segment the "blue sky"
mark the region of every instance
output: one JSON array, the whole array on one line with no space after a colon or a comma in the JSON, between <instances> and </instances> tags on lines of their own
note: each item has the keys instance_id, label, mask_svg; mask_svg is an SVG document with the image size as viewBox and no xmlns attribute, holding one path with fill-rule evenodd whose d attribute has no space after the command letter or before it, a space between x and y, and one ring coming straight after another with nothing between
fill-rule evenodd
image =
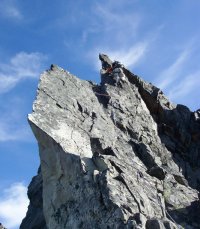
<instances>
[{"instance_id":1,"label":"blue sky","mask_svg":"<svg viewBox=\"0 0 200 229\"><path fill-rule=\"evenodd\" d=\"M107 53L112 59L119 60L128 68L137 75L161 88L170 98L175 103L180 103L188 106L192 111L200 108L199 100L200 94L200 32L199 28L200 14L200 1L194 0L150 0L103 0L99 1L95 0L61 0L57 1L49 0L32 0L28 1L16 0L0 0L0 114L0 151L1 157L0 180L0 222L10 229L16 229L24 215L27 207L26 188L39 165L38 147L26 120L27 114L31 112L33 101L36 95L36 91L39 75L53 63L57 64L83 79L99 82L99 69L98 52Z\"/></svg>"}]
</instances>

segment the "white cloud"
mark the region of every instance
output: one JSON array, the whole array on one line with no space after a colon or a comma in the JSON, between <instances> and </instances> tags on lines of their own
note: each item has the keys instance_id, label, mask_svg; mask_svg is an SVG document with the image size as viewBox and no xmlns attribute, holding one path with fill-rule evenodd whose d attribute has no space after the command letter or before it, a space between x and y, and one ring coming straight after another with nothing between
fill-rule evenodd
<instances>
[{"instance_id":1,"label":"white cloud","mask_svg":"<svg viewBox=\"0 0 200 229\"><path fill-rule=\"evenodd\" d=\"M22 14L17 6L16 1L14 0L1 0L0 3L0 15L7 18L11 18L16 20L16 19L18 20L23 18Z\"/></svg>"},{"instance_id":2,"label":"white cloud","mask_svg":"<svg viewBox=\"0 0 200 229\"><path fill-rule=\"evenodd\" d=\"M193 69L191 63L191 57L195 56L194 55L195 47L196 47L194 42L193 41L188 44L190 45L185 45L186 47L179 55L173 64L161 72L160 77L156 80L155 85L158 85L161 89L165 91L166 94L173 102L181 104L185 104L191 108L189 109L196 109L198 105L199 106L197 98L200 96L199 85L200 87L200 71L198 66Z\"/></svg>"},{"instance_id":3,"label":"white cloud","mask_svg":"<svg viewBox=\"0 0 200 229\"><path fill-rule=\"evenodd\" d=\"M23 80L27 78L38 78L44 61L46 57L43 54L39 53L32 53L20 52L10 59L9 63L1 63L0 66L0 93L4 93L16 86L16 84Z\"/></svg>"},{"instance_id":4,"label":"white cloud","mask_svg":"<svg viewBox=\"0 0 200 229\"><path fill-rule=\"evenodd\" d=\"M0 93L3 93L9 91L11 89L17 84L18 80L15 78L11 76L9 76L3 75L0 71Z\"/></svg>"},{"instance_id":5,"label":"white cloud","mask_svg":"<svg viewBox=\"0 0 200 229\"><path fill-rule=\"evenodd\" d=\"M157 85L163 90L170 86L170 85L180 77L180 73L183 71L183 67L185 63L188 59L189 55L189 49L188 51L187 49L182 52L173 64L166 69L162 71L156 83L156 85Z\"/></svg>"},{"instance_id":6,"label":"white cloud","mask_svg":"<svg viewBox=\"0 0 200 229\"><path fill-rule=\"evenodd\" d=\"M3 193L1 193L0 202L0 213L1 223L6 227L10 229L19 226L22 220L25 216L29 202L28 198L27 197L27 190L26 186L22 183L14 183L7 189L3 190Z\"/></svg>"},{"instance_id":7,"label":"white cloud","mask_svg":"<svg viewBox=\"0 0 200 229\"><path fill-rule=\"evenodd\" d=\"M10 120L10 122L8 122L2 119L0 119L1 123L0 124L0 142L11 141L31 141L32 139L32 137L31 132L29 127L28 129L28 126L21 125L15 126L13 120Z\"/></svg>"},{"instance_id":8,"label":"white cloud","mask_svg":"<svg viewBox=\"0 0 200 229\"><path fill-rule=\"evenodd\" d=\"M31 130L27 124L26 118L26 114L27 112L24 106L25 103L26 105L26 99L20 97L15 94L13 97L9 96L9 98L5 98L3 103L0 104L0 109L1 113L0 120L0 144L1 142L10 141L17 141L30 142L34 140Z\"/></svg>"},{"instance_id":9,"label":"white cloud","mask_svg":"<svg viewBox=\"0 0 200 229\"><path fill-rule=\"evenodd\" d=\"M145 55L147 51L149 44L150 41L145 41L147 42L141 42L134 45L130 48L129 49L125 48L117 49L112 49L100 47L93 50L89 53L87 57L91 60L94 65L96 70L99 71L100 67L100 62L98 59L98 54L100 53L104 53L108 55L111 59L112 60L117 60L124 64L126 66L124 67L132 68L136 66L142 59Z\"/></svg>"},{"instance_id":10,"label":"white cloud","mask_svg":"<svg viewBox=\"0 0 200 229\"><path fill-rule=\"evenodd\" d=\"M132 67L136 65L137 61L138 63L144 55L147 50L148 45L147 42L142 42L144 43L139 43L131 47L130 49L126 50L109 51L109 50L105 52L114 60L118 60L121 61L124 65L128 67Z\"/></svg>"},{"instance_id":11,"label":"white cloud","mask_svg":"<svg viewBox=\"0 0 200 229\"><path fill-rule=\"evenodd\" d=\"M139 10L134 10L134 5L136 1L121 1L108 0L100 2L95 2L90 8L92 12L87 21L84 25L84 30L82 34L82 42L86 45L90 44L89 50L86 55L87 56L86 61L93 64L95 70L99 71L100 65L98 59L98 53L103 53L108 54L111 59L121 61L126 67L132 68L139 64L143 61L146 54L149 49L151 44L155 41L160 31L162 26L157 26L152 30L146 31L145 38L141 40L141 36L140 32L144 33L141 29L143 20L145 19L145 15ZM85 49L83 53L85 57ZM90 19L92 14L92 20Z\"/></svg>"},{"instance_id":12,"label":"white cloud","mask_svg":"<svg viewBox=\"0 0 200 229\"><path fill-rule=\"evenodd\" d=\"M181 98L185 97L189 95L190 98L194 98L193 94L196 94L198 91L200 96L199 88L200 84L200 71L198 71L185 77L180 81L175 83L177 84L176 85L170 89L168 94L171 100L177 100Z\"/></svg>"},{"instance_id":13,"label":"white cloud","mask_svg":"<svg viewBox=\"0 0 200 229\"><path fill-rule=\"evenodd\" d=\"M135 12L132 11L130 12L122 10L122 6L125 2L116 4L116 0L114 4L113 2L109 1L104 4L98 4L100 3L95 4L94 9L94 11L103 24L98 28L100 28L105 31L113 30L113 29L117 30L115 32L119 33L122 28L122 33L126 30L132 30L133 32L138 28L141 18L141 16Z\"/></svg>"},{"instance_id":14,"label":"white cloud","mask_svg":"<svg viewBox=\"0 0 200 229\"><path fill-rule=\"evenodd\" d=\"M29 53L21 52L16 55L10 59L8 63L0 63L0 94L7 92L15 87L19 83L23 80L28 79L34 79L39 78L40 73L43 67L42 66L44 61L46 57L40 53ZM0 104L1 115L0 118L0 142L9 141L32 141L33 139L30 129L27 124L26 119L24 108L24 102L25 102L24 98L19 99L16 94L14 97L5 98L4 103Z\"/></svg>"},{"instance_id":15,"label":"white cloud","mask_svg":"<svg viewBox=\"0 0 200 229\"><path fill-rule=\"evenodd\" d=\"M94 4L92 8L94 15L93 19L87 27L86 32L84 29L84 34L85 38L88 30L88 34L93 33L98 33L99 37L98 42L111 45L111 47L116 46L128 47L131 41L131 46L133 41L136 36L142 18L141 14L128 9L129 3L120 1L117 2L112 0L113 1L107 1L99 3ZM127 8L127 11L122 9Z\"/></svg>"}]
</instances>

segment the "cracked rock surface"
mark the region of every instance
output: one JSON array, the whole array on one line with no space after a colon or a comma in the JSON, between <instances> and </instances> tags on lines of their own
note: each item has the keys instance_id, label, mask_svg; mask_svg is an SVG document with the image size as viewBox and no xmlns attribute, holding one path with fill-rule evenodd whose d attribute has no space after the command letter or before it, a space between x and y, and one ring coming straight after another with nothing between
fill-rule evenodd
<instances>
[{"instance_id":1,"label":"cracked rock surface","mask_svg":"<svg viewBox=\"0 0 200 229\"><path fill-rule=\"evenodd\" d=\"M127 80L116 87L111 76L106 73L101 75L101 85L81 80L57 66L52 65L50 70L44 72L41 76L36 99L33 105L33 113L28 116L29 123L38 142L41 166L37 176L33 178L29 188L30 205L27 214L20 227L22 229L65 229L135 229L171 229L182 228L195 229L200 228L200 204L199 200L200 180L200 134L199 111L193 113L185 106L172 104L158 88L146 82L125 68L123 69ZM105 66L110 66L113 62L105 55L99 55Z\"/></svg>"}]
</instances>

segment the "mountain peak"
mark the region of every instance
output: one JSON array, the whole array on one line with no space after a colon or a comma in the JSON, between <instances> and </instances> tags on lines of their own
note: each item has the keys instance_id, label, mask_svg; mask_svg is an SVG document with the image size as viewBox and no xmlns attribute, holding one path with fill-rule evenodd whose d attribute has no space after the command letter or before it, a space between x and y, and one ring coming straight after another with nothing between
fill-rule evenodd
<instances>
[{"instance_id":1,"label":"mountain peak","mask_svg":"<svg viewBox=\"0 0 200 229\"><path fill-rule=\"evenodd\" d=\"M164 228L168 229L177 228L200 228L199 216L200 212L199 198L200 182L199 178L200 170L200 125L197 118L198 114L190 111L186 106L172 104L160 89L138 77L117 61L111 61L106 54L99 54L99 58L102 64L100 85L81 80L63 69L54 65L47 71L42 74L38 88L37 97L33 106L33 113L28 116L29 123L38 142L41 166L37 176L32 179L29 189L30 206L26 216L21 225L20 229L31 228L46 228L50 229L73 228L106 228L145 228L149 229Z\"/></svg>"}]
</instances>

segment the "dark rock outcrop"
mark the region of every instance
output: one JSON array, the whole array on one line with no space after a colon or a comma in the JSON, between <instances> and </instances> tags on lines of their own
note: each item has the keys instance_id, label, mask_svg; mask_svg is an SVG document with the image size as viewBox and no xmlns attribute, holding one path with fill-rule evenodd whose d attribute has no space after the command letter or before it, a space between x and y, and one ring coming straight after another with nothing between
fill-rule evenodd
<instances>
[{"instance_id":1,"label":"dark rock outcrop","mask_svg":"<svg viewBox=\"0 0 200 229\"><path fill-rule=\"evenodd\" d=\"M33 178L28 188L28 197L30 201L30 202L26 216L23 220L21 224L20 229L46 229L46 223L44 217L43 210L43 206L42 187L42 180L41 169L38 170L38 175L34 177Z\"/></svg>"},{"instance_id":2,"label":"dark rock outcrop","mask_svg":"<svg viewBox=\"0 0 200 229\"><path fill-rule=\"evenodd\" d=\"M29 115L28 119L39 145L39 150L41 162L41 172L32 180L29 190L30 206L26 217L22 223L21 228L62 229L62 228L113 229L145 228L150 229L200 228L199 216L200 212L199 192L200 188L200 125L197 112L192 112L185 106L172 104L158 88L146 82L125 68L123 70L126 76L126 82L121 83L116 87L112 78L105 70L112 65L112 61L105 55L101 54L100 59L102 63L101 80L100 85L78 79L73 75L54 65L47 71L42 74L38 89L37 98L33 106L33 113Z\"/></svg>"}]
</instances>

